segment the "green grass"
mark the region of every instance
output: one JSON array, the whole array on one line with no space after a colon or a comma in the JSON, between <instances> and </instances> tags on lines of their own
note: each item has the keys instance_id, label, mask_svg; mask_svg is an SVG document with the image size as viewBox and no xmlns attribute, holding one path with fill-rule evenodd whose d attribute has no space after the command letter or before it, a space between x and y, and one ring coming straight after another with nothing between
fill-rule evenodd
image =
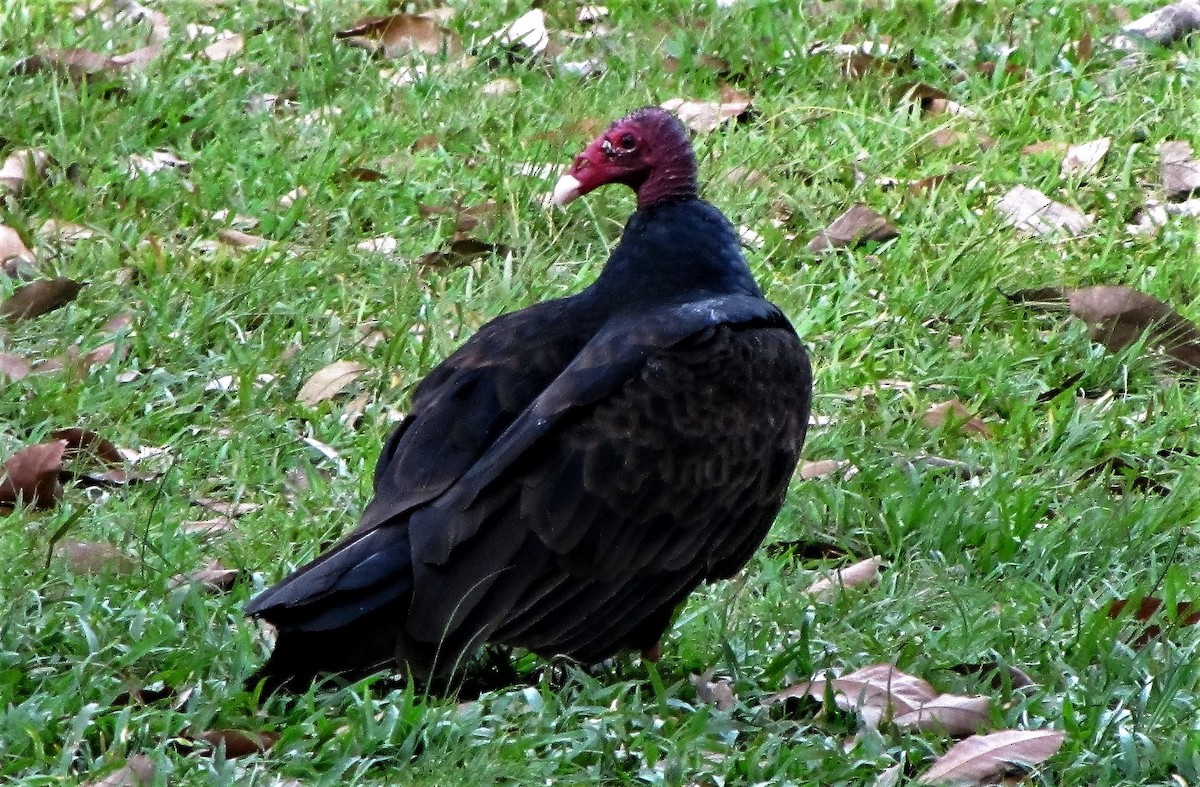
<instances>
[{"instance_id":1,"label":"green grass","mask_svg":"<svg viewBox=\"0 0 1200 787\"><path fill-rule=\"evenodd\" d=\"M1194 601L1200 503L1195 384L1168 376L1150 356L1107 355L1067 316L1028 313L1000 295L1026 286L1124 284L1152 293L1198 320L1197 220L1175 218L1154 237L1129 237L1123 227L1157 181L1157 142L1181 137L1200 147L1197 50L1156 51L1132 70L1103 50L1081 67L1062 48L1089 31L1097 40L1120 25L1101 3L974 3L810 3L805 14L762 0L717 9L707 4L612 2L605 42L572 42L570 60L602 54L607 70L590 80L519 64L438 71L408 88L389 85L366 53L333 40L332 33L383 4L319 2L303 15L273 0L215 3L163 0L177 34L143 76L128 75L119 94L42 75L0 77L0 152L42 146L57 160L48 179L0 205L0 220L33 241L46 218L86 223L99 234L73 246L37 245L42 271L89 282L70 307L4 328L0 349L36 360L100 345L99 326L124 311L135 323L119 340L127 355L78 380L62 373L31 376L3 388L0 431L7 452L65 426L88 426L124 446L168 446L170 470L154 482L110 490L98 501L73 488L55 510L0 518L0 775L7 783L54 784L96 780L134 753L150 755L162 784L320 784L862 784L902 758L912 777L949 745L940 735L885 731L844 750L852 719L761 706L761 697L824 670L891 661L946 691L994 695L994 727L1062 728L1068 738L1037 784L1194 784L1200 777L1200 686L1196 629L1175 629L1147 648L1131 647L1131 627L1106 615L1111 599L1150 595ZM517 172L519 163L566 164L588 139L537 137L585 117L608 121L642 104L718 95L717 75L691 63L693 52L724 56L755 101L751 120L697 140L707 198L767 240L748 255L760 281L809 342L816 367L816 415L805 456L852 460L860 473L795 483L769 541L829 541L851 557L882 555L889 565L876 586L815 602L799 592L830 562L761 550L738 580L698 591L681 612L656 673L633 661L594 677L572 671L561 688L538 682L460 705L364 684L259 706L239 685L265 654L266 640L240 613L243 602L354 523L378 448L416 381L487 318L577 289L594 277L633 205L631 194L605 189L556 214L539 207L549 183ZM145 43L144 27L70 21L67 2L16 0L0 9L0 73L41 46L128 51ZM499 220L481 235L514 251L458 268L423 269L354 248L363 239L391 233L408 260L446 243L454 227L418 217L418 204L499 202ZM1021 238L989 206L1015 184L1026 184L1098 216L1087 237L1059 244ZM814 258L803 246L821 227L859 200L890 216L903 232L894 242ZM920 60L912 76L845 79L835 56L804 56L814 43L887 38ZM79 576L44 558L52 534L70 522L68 537L113 542L142 562L130 576ZM370 365L351 391L374 395L359 426L340 419L347 398L307 408L294 398L307 377L338 358ZM179 735L216 726L280 732L269 753L239 759L189 754ZM1056 155L1020 156L1035 141L1079 142L1113 136L1104 170L1084 183L1059 177ZM198 496L262 504L231 533L210 538L179 532L178 523L205 517L188 502ZM893 83L915 79L946 88L978 118L923 117L891 98ZM275 249L204 251L223 209L255 217ZM200 48L179 33L189 21L252 35L242 55L219 63L185 57ZM169 578L216 558L252 577L225 596L169 587ZM994 427L994 441L920 423L929 405L957 396ZM526 9L512 3L459 3L453 29L478 39ZM700 703L686 676L711 668L732 682L741 702L728 712ZM1023 668L1040 686L1016 692L950 668L990 660ZM129 178L127 157L166 147L191 163L191 172ZM969 167L925 197L875 184L938 175L957 163ZM983 468L973 480L896 459L926 452ZM988 132L993 148L928 146L938 128ZM1027 79L990 78L973 67L1010 46ZM115 706L131 686L188 690L185 700ZM1101 403L1036 398L1076 374ZM266 93L294 96L294 113L248 113L247 99ZM737 166L762 170L770 182L749 188L724 176ZM889 378L913 386L857 398L844 393ZM552 29L575 28L573 4L549 4ZM364 183L342 175L355 165L379 168L388 178ZM501 76L517 82L517 92L485 96L480 87ZM1137 472L1174 489L1167 497L1138 490ZM312 450L304 436L334 447L344 467ZM1137 471L1086 471L1118 456ZM308 126L297 119L322 107L342 110ZM309 196L286 209L278 197L301 185ZM204 388L223 374L237 379L226 393ZM683 55L678 73L660 67L665 52ZM291 491L287 474L308 474L308 489ZM362 341L367 323L386 337L372 347Z\"/></svg>"}]
</instances>

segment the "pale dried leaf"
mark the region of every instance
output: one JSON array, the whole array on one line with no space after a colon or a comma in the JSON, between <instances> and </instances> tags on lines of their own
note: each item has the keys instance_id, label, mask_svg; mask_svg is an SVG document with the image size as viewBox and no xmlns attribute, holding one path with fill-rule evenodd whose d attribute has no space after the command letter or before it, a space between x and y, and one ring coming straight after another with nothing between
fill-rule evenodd
<instances>
[{"instance_id":1,"label":"pale dried leaf","mask_svg":"<svg viewBox=\"0 0 1200 787\"><path fill-rule=\"evenodd\" d=\"M549 34L546 27L546 19L544 10L534 8L479 43L481 49L490 44L498 44L521 55L540 55L545 53L550 43Z\"/></svg>"},{"instance_id":2,"label":"pale dried leaf","mask_svg":"<svg viewBox=\"0 0 1200 787\"><path fill-rule=\"evenodd\" d=\"M873 585L878 581L879 571L882 564L882 557L874 556L842 569L835 570L830 577L820 579L812 583L805 591L808 595L819 597L831 595L836 590L858 586Z\"/></svg>"},{"instance_id":3,"label":"pale dried leaf","mask_svg":"<svg viewBox=\"0 0 1200 787\"><path fill-rule=\"evenodd\" d=\"M216 39L202 50L202 56L209 61L220 61L238 55L244 50L245 44L244 36L230 31L223 31L216 35Z\"/></svg>"},{"instance_id":4,"label":"pale dried leaf","mask_svg":"<svg viewBox=\"0 0 1200 787\"><path fill-rule=\"evenodd\" d=\"M481 89L482 95L503 95L512 93L517 91L519 87L517 82L508 78L499 78L485 83Z\"/></svg>"},{"instance_id":5,"label":"pale dried leaf","mask_svg":"<svg viewBox=\"0 0 1200 787\"><path fill-rule=\"evenodd\" d=\"M48 168L50 160L49 154L41 149L27 149L16 150L6 158L0 169L0 189L5 190L15 195L19 195L30 182L44 177Z\"/></svg>"},{"instance_id":6,"label":"pale dried leaf","mask_svg":"<svg viewBox=\"0 0 1200 787\"><path fill-rule=\"evenodd\" d=\"M1086 177L1098 171L1111 145L1112 137L1103 137L1088 142L1070 146L1062 162L1060 170L1060 177Z\"/></svg>"},{"instance_id":7,"label":"pale dried leaf","mask_svg":"<svg viewBox=\"0 0 1200 787\"><path fill-rule=\"evenodd\" d=\"M1124 50L1137 50L1147 41L1163 46L1169 46L1195 32L1200 30L1200 0L1181 0L1153 11L1124 26L1121 33L1113 38L1112 45L1116 48Z\"/></svg>"},{"instance_id":8,"label":"pale dried leaf","mask_svg":"<svg viewBox=\"0 0 1200 787\"><path fill-rule=\"evenodd\" d=\"M20 263L33 263L35 259L33 252L26 246L17 231L6 225L0 224L0 263L4 264L4 272L11 276L20 267Z\"/></svg>"},{"instance_id":9,"label":"pale dried leaf","mask_svg":"<svg viewBox=\"0 0 1200 787\"><path fill-rule=\"evenodd\" d=\"M1193 151L1191 145L1185 141L1171 140L1159 144L1160 162L1160 176L1164 190L1168 199L1177 201L1185 199L1200 191L1200 162L1193 158Z\"/></svg>"},{"instance_id":10,"label":"pale dried leaf","mask_svg":"<svg viewBox=\"0 0 1200 787\"><path fill-rule=\"evenodd\" d=\"M897 715L910 713L939 695L926 681L902 672L889 664L876 664L836 678L821 678L796 685L766 698L767 704L797 697L809 696L819 700L824 698L827 687L833 690L836 704L844 710L871 709Z\"/></svg>"},{"instance_id":11,"label":"pale dried leaf","mask_svg":"<svg viewBox=\"0 0 1200 787\"><path fill-rule=\"evenodd\" d=\"M51 279L40 279L27 283L16 289L11 297L0 304L0 318L11 321L33 318L65 306L76 298L84 284L71 279L59 277Z\"/></svg>"},{"instance_id":12,"label":"pale dried leaf","mask_svg":"<svg viewBox=\"0 0 1200 787\"><path fill-rule=\"evenodd\" d=\"M234 586L241 574L240 570L227 568L218 561L214 560L201 569L185 574L177 575L170 580L171 587L181 587L187 585L196 585L211 593L222 593L230 591Z\"/></svg>"},{"instance_id":13,"label":"pale dried leaf","mask_svg":"<svg viewBox=\"0 0 1200 787\"><path fill-rule=\"evenodd\" d=\"M153 174L164 170L173 169L184 173L190 171L190 162L182 159L169 150L163 149L158 149L151 152L150 156L145 156L138 154L131 155L129 161L129 173L132 178L142 174Z\"/></svg>"},{"instance_id":14,"label":"pale dried leaf","mask_svg":"<svg viewBox=\"0 0 1200 787\"><path fill-rule=\"evenodd\" d=\"M312 376L302 387L297 397L298 401L310 406L334 397L348 386L369 368L363 363L347 361L335 361Z\"/></svg>"},{"instance_id":15,"label":"pale dried leaf","mask_svg":"<svg viewBox=\"0 0 1200 787\"><path fill-rule=\"evenodd\" d=\"M808 244L808 251L818 252L851 246L867 241L881 242L897 237L900 231L889 223L887 219L862 203L858 203L835 220Z\"/></svg>"},{"instance_id":16,"label":"pale dried leaf","mask_svg":"<svg viewBox=\"0 0 1200 787\"><path fill-rule=\"evenodd\" d=\"M156 768L152 760L144 754L136 754L127 758L123 766L100 780L86 783L81 787L148 787L153 784Z\"/></svg>"},{"instance_id":17,"label":"pale dried leaf","mask_svg":"<svg viewBox=\"0 0 1200 787\"><path fill-rule=\"evenodd\" d=\"M125 574L133 572L137 567L137 563L114 545L108 543L69 540L60 542L54 546L54 554L65 559L70 571L79 574Z\"/></svg>"},{"instance_id":18,"label":"pale dried leaf","mask_svg":"<svg viewBox=\"0 0 1200 787\"><path fill-rule=\"evenodd\" d=\"M91 229L85 226L62 220L48 219L41 226L38 231L39 235L49 240L53 240L59 243L70 243L94 237L96 233Z\"/></svg>"},{"instance_id":19,"label":"pale dried leaf","mask_svg":"<svg viewBox=\"0 0 1200 787\"><path fill-rule=\"evenodd\" d=\"M801 479L807 481L822 478L846 469L842 475L843 480L847 480L857 473L857 469L847 460L826 459L828 460L802 461L798 473Z\"/></svg>"},{"instance_id":20,"label":"pale dried leaf","mask_svg":"<svg viewBox=\"0 0 1200 787\"><path fill-rule=\"evenodd\" d=\"M956 783L978 784L1024 767L1037 765L1053 756L1060 749L1065 737L1064 733L1054 730L1008 730L981 736L975 735L956 744L934 762L930 768L918 778L918 783L929 784Z\"/></svg>"},{"instance_id":21,"label":"pale dried leaf","mask_svg":"<svg viewBox=\"0 0 1200 787\"><path fill-rule=\"evenodd\" d=\"M943 732L953 737L960 737L976 733L990 721L991 699L985 696L966 696L947 694L942 694L908 713L896 716L892 721L895 726L902 730L911 730Z\"/></svg>"},{"instance_id":22,"label":"pale dried leaf","mask_svg":"<svg viewBox=\"0 0 1200 787\"><path fill-rule=\"evenodd\" d=\"M8 353L0 353L0 379L6 380L11 382L19 380L27 376L31 371L31 364L27 360L20 356Z\"/></svg>"},{"instance_id":23,"label":"pale dried leaf","mask_svg":"<svg viewBox=\"0 0 1200 787\"><path fill-rule=\"evenodd\" d=\"M930 428L938 428L949 422L960 424L960 428L989 439L994 438L994 433L991 427L972 413L959 399L952 399L947 401L932 405L922 416L923 423Z\"/></svg>"},{"instance_id":24,"label":"pale dried leaf","mask_svg":"<svg viewBox=\"0 0 1200 787\"><path fill-rule=\"evenodd\" d=\"M236 524L232 518L223 517L213 519L184 521L179 524L179 531L186 534L203 535L213 535L237 530Z\"/></svg>"},{"instance_id":25,"label":"pale dried leaf","mask_svg":"<svg viewBox=\"0 0 1200 787\"><path fill-rule=\"evenodd\" d=\"M361 251L370 252L388 255L394 253L399 247L399 241L395 236L389 235L383 235L363 240L356 244L355 248Z\"/></svg>"},{"instance_id":26,"label":"pale dried leaf","mask_svg":"<svg viewBox=\"0 0 1200 787\"><path fill-rule=\"evenodd\" d=\"M202 507L211 512L223 517L239 517L259 510L262 505L245 502L236 502L222 501L206 498L195 498L190 502L194 505Z\"/></svg>"},{"instance_id":27,"label":"pale dried leaf","mask_svg":"<svg viewBox=\"0 0 1200 787\"><path fill-rule=\"evenodd\" d=\"M722 97L721 101L698 101L673 98L662 103L661 107L676 114L687 127L698 133L711 133L732 120L742 117L748 111L752 100L746 95L734 92Z\"/></svg>"},{"instance_id":28,"label":"pale dried leaf","mask_svg":"<svg viewBox=\"0 0 1200 787\"><path fill-rule=\"evenodd\" d=\"M1083 233L1092 223L1093 219L1066 205L1056 202L1037 190L1024 186L1017 186L1008 191L996 204L997 209L1005 218L1007 224L1029 234L1048 237L1065 236L1074 237Z\"/></svg>"},{"instance_id":29,"label":"pale dried leaf","mask_svg":"<svg viewBox=\"0 0 1200 787\"><path fill-rule=\"evenodd\" d=\"M241 249L263 249L272 246L274 241L233 228L221 228L216 234L219 241L226 245Z\"/></svg>"}]
</instances>

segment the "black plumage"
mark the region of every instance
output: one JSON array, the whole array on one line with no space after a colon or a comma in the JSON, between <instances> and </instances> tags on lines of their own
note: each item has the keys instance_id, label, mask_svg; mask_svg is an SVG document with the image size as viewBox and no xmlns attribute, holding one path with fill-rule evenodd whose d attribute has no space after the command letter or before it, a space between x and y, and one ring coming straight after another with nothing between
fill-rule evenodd
<instances>
[{"instance_id":1,"label":"black plumage","mask_svg":"<svg viewBox=\"0 0 1200 787\"><path fill-rule=\"evenodd\" d=\"M252 600L246 611L277 626L275 650L258 675L268 687L302 687L324 672L353 677L396 665L424 678L450 672L487 641L595 663L625 649L654 650L676 608L700 583L728 577L740 569L762 541L782 504L806 432L811 386L807 354L786 317L764 298L741 254L735 230L719 211L697 197L691 144L679 122L661 110L646 108L617 122L581 154L555 192L562 203L605 183L623 182L637 190L639 206L596 282L575 296L541 303L494 319L429 374L417 387L410 412L384 446L374 474L374 495L357 528L331 549Z\"/></svg>"}]
</instances>

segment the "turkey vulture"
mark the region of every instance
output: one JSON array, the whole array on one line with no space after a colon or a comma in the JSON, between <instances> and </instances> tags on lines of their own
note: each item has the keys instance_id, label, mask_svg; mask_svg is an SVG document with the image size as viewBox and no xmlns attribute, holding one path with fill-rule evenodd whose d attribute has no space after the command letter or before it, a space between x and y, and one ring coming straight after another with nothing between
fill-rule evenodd
<instances>
[{"instance_id":1,"label":"turkey vulture","mask_svg":"<svg viewBox=\"0 0 1200 787\"><path fill-rule=\"evenodd\" d=\"M302 688L326 672L353 678L392 666L425 680L452 672L483 643L496 643L594 664L628 648L654 657L676 607L701 583L729 577L741 569L764 538L781 506L805 436L811 395L810 369L804 348L782 311L765 299L740 251L738 236L724 215L698 196L696 160L686 130L674 116L658 108L643 108L617 121L579 155L553 192L559 206L607 183L624 183L637 193L637 209L597 280L579 293L500 316L487 324L418 384L409 413L384 445L374 473L374 494L357 528L329 550L253 599L246 611L279 629L274 652L252 681L264 681L265 690Z\"/></svg>"}]
</instances>

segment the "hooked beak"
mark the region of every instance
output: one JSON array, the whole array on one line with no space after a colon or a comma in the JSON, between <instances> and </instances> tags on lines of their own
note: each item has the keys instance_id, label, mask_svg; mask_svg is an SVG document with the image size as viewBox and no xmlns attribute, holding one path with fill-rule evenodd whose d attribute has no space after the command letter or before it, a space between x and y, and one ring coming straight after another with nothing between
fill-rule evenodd
<instances>
[{"instance_id":1,"label":"hooked beak","mask_svg":"<svg viewBox=\"0 0 1200 787\"><path fill-rule=\"evenodd\" d=\"M582 184L577 178L570 174L566 174L561 177L556 184L550 197L550 204L562 208L580 196L581 192Z\"/></svg>"}]
</instances>

